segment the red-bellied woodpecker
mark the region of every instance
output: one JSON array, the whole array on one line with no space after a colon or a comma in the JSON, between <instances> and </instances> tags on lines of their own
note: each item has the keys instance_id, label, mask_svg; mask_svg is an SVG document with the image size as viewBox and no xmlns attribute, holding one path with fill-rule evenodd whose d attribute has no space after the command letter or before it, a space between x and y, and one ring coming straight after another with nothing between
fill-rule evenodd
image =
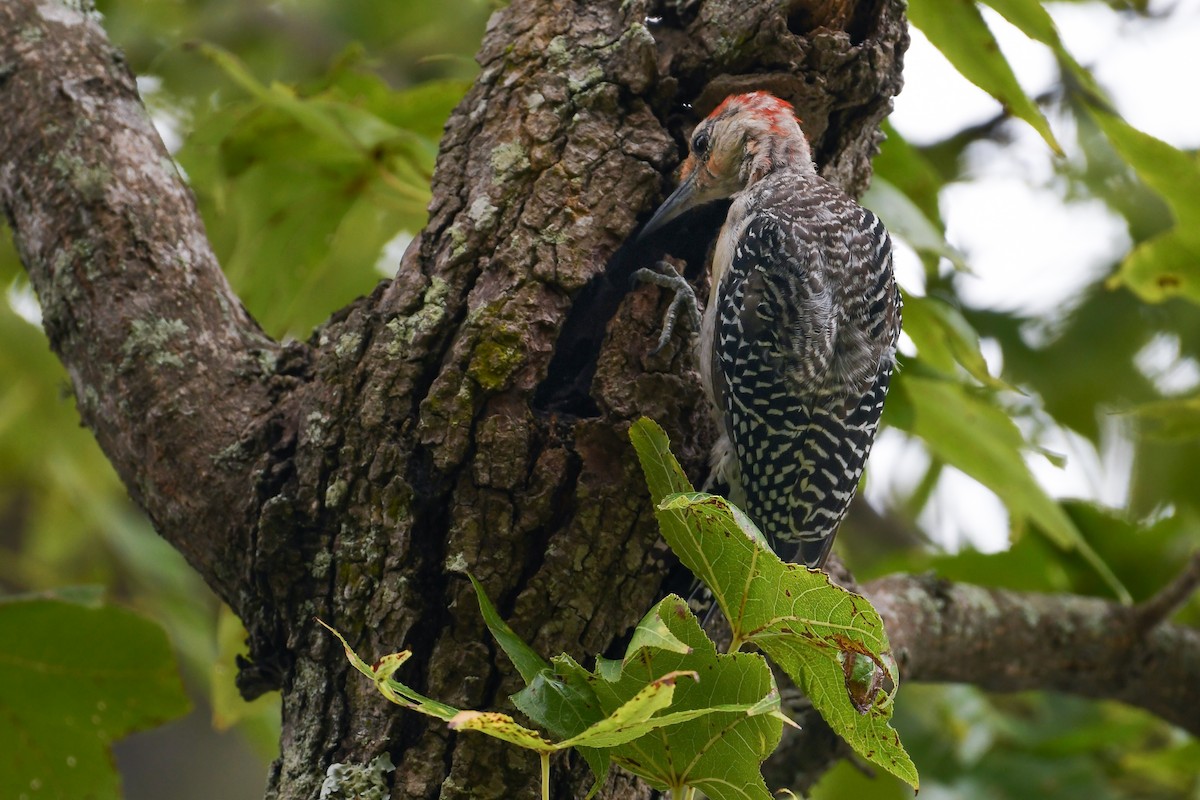
<instances>
[{"instance_id":1,"label":"red-bellied woodpecker","mask_svg":"<svg viewBox=\"0 0 1200 800\"><path fill-rule=\"evenodd\" d=\"M639 269L637 277L677 291L658 345L667 342L679 311L686 311L699 328L698 364L722 434L713 455L716 476L730 485L732 501L747 511L781 558L820 568L853 497L876 432L893 367L902 303L894 280L890 239L880 220L816 174L809 146L790 104L764 92L730 96L695 128L680 184L651 218L641 235L657 230L689 209L720 198L733 198L712 257L709 300L701 318L691 286L663 261L658 272Z\"/></svg>"}]
</instances>

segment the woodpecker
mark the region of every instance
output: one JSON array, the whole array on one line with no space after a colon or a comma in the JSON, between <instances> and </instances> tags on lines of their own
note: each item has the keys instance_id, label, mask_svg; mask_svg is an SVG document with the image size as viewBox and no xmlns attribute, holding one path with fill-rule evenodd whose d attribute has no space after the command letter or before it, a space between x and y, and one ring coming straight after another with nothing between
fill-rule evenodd
<instances>
[{"instance_id":1,"label":"woodpecker","mask_svg":"<svg viewBox=\"0 0 1200 800\"><path fill-rule=\"evenodd\" d=\"M714 479L730 486L730 500L750 515L781 559L821 568L852 499L874 439L891 376L901 320L901 299L893 276L891 242L882 221L817 174L808 144L791 105L763 91L730 96L694 129L679 185L657 210L638 238L651 234L694 207L725 197L733 200L712 254L709 298L701 316L691 285L665 261L634 276L676 291L659 340L659 349L669 339L679 312L686 313L700 333L697 351L701 376L721 433L713 452Z\"/></svg>"}]
</instances>

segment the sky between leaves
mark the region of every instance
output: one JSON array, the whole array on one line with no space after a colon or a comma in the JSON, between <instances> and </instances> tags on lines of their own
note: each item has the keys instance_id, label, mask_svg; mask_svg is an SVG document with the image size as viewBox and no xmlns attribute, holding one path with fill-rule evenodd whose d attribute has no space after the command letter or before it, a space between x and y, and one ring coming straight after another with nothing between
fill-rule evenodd
<instances>
[{"instance_id":1,"label":"sky between leaves","mask_svg":"<svg viewBox=\"0 0 1200 800\"><path fill-rule=\"evenodd\" d=\"M1051 325L1061 317L1069 300L1104 273L1131 245L1125 221L1098 199L1068 200L1066 183L1055 175L1053 155L1041 137L1022 121L1005 122L1006 145L983 141L967 149L963 179L945 186L939 198L948 242L964 253L974 274L957 283L963 300L976 308L1021 312ZM1151 0L1149 17L1125 17L1102 2L1047 4L1069 51L1090 68L1129 123L1180 148L1200 148L1200 124L1191 109L1200 108L1200 82L1183 77L1200 74L1200 0ZM925 145L941 141L970 126L986 123L1002 113L998 102L962 77L917 29L912 29L912 43L905 57L905 86L888 121L912 144ZM1083 437L1054 424L1037 433L1037 444L1067 458L1061 468L1038 454L1027 458L1038 479L1054 496L1088 499L1119 508L1128 496L1133 450L1128 429L1116 418L1107 421L1100 449ZM921 520L924 529L952 550L968 544L987 551L1003 550L1008 540L1007 512L994 494L952 467L946 471ZM1051 51L1018 31L990 8L983 13L1025 91L1034 98L1051 90L1060 78ZM922 474L923 469L899 469L899 464L929 463L922 447L894 429L884 429L872 453L873 472L864 493L874 505L911 491L905 476ZM1200 363L1180 356L1178 340L1159 336L1139 354L1137 365L1167 394L1182 394L1200 386ZM907 290L920 293L926 278L917 256L902 242L897 248L897 274ZM1080 159L1068 116L1047 112L1068 159ZM1000 347L985 339L981 345L993 374L1000 372Z\"/></svg>"}]
</instances>

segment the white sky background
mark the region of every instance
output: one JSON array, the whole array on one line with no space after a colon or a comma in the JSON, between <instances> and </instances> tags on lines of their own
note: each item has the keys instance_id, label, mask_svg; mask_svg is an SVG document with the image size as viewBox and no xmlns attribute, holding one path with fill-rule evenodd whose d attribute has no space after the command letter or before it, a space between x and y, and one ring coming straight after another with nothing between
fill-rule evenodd
<instances>
[{"instance_id":1,"label":"white sky background","mask_svg":"<svg viewBox=\"0 0 1200 800\"><path fill-rule=\"evenodd\" d=\"M1130 242L1124 221L1098 200L1067 201L1062 183L1055 179L1050 149L1027 124L1007 122L1011 145L978 144L967 150L964 180L946 186L939 199L949 242L963 252L975 275L960 280L963 301L974 307L1013 311L1048 320L1060 316L1067 301L1124 253ZM1129 123L1182 149L1200 148L1200 0L1154 0L1150 8L1160 19L1142 19L1121 15L1102 3L1063 3L1048 6L1068 50L1093 72ZM959 74L915 28L905 60L905 85L889 121L913 144L931 144L1000 114L999 104ZM1038 445L1067 457L1065 469L1040 456L1030 456L1028 463L1053 496L1086 498L1119 508L1127 499L1133 447L1118 418L1103 420L1104 437L1100 452L1080 436L1056 427L1036 433ZM948 468L920 522L938 541L953 551L966 544L988 551L1003 549L1007 543L1008 516L997 498L968 476ZM906 493L928 459L919 445L895 430L886 430L876 443L865 496L877 506ZM985 16L1025 91L1033 97L1051 88L1058 76L1052 53L985 8ZM1179 342L1160 336L1139 355L1137 364L1167 393L1186 392L1200 384L1200 366L1190 359L1179 361ZM911 252L897 257L897 271L904 288L920 293L924 283L920 264ZM1073 137L1069 119L1050 117L1050 122L1070 159ZM983 349L995 373L999 366L999 347L985 340Z\"/></svg>"}]
</instances>

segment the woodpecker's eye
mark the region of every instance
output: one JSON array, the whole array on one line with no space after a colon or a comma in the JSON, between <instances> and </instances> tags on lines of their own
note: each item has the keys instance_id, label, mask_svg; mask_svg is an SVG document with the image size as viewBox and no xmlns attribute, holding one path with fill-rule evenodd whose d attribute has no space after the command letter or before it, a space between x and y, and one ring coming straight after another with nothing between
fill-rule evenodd
<instances>
[{"instance_id":1,"label":"woodpecker's eye","mask_svg":"<svg viewBox=\"0 0 1200 800\"><path fill-rule=\"evenodd\" d=\"M702 155L706 153L710 145L710 135L705 131L700 131L695 134L692 141L692 151L698 155Z\"/></svg>"}]
</instances>

